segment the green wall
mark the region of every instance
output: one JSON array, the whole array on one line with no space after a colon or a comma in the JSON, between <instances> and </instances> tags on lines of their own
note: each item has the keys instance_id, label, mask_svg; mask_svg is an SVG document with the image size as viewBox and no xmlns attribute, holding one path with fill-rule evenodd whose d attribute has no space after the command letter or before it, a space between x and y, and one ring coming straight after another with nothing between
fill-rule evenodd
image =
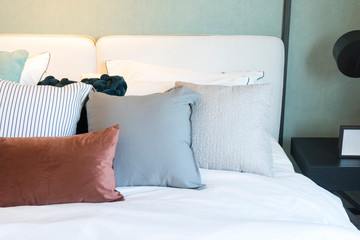
<instances>
[{"instance_id":1,"label":"green wall","mask_svg":"<svg viewBox=\"0 0 360 240\"><path fill-rule=\"evenodd\" d=\"M282 8L283 0L30 0L0 0L0 33L53 33L90 35L97 38L103 35L122 34L248 34L281 36Z\"/></svg>"},{"instance_id":2,"label":"green wall","mask_svg":"<svg viewBox=\"0 0 360 240\"><path fill-rule=\"evenodd\" d=\"M284 147L288 151L291 137L298 136L310 137L315 136L338 136L339 125L356 124L360 125L360 79L354 79L346 77L339 72L332 54L333 45L341 35L351 30L360 29L360 0L292 0L292 6L290 32L290 44L288 64L287 89L284 131Z\"/></svg>"},{"instance_id":3,"label":"green wall","mask_svg":"<svg viewBox=\"0 0 360 240\"><path fill-rule=\"evenodd\" d=\"M118 34L243 34L270 35L280 37L281 33L283 0L31 0L0 0L0 33L37 33L76 34L89 35L97 38L103 35ZM290 138L294 136L338 136L339 124L360 124L360 79L351 79L341 75L337 69L332 56L332 47L338 37L349 30L360 29L360 0L292 0L292 7L288 75L284 132L284 147L288 153Z\"/></svg>"}]
</instances>

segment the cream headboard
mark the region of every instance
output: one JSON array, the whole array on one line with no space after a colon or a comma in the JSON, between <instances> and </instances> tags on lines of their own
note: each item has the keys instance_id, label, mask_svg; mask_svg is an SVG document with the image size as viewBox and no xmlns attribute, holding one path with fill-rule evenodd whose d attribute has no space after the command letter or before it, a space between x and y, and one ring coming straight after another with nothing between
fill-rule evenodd
<instances>
[{"instance_id":1,"label":"cream headboard","mask_svg":"<svg viewBox=\"0 0 360 240\"><path fill-rule=\"evenodd\" d=\"M279 133L282 98L284 57L284 49L282 41L275 37L264 36L222 35L214 36L106 36L99 39L96 44L97 52L97 71L101 73L106 73L105 61L109 60L124 59L138 61L146 63L203 71L216 72L253 70L261 70L265 72L264 82L271 82L273 86L273 103L268 128L275 139L278 139Z\"/></svg>"},{"instance_id":2,"label":"cream headboard","mask_svg":"<svg viewBox=\"0 0 360 240\"><path fill-rule=\"evenodd\" d=\"M66 77L72 80L80 80L81 73L106 73L105 64L106 60L124 59L138 61L146 63L204 71L217 72L254 70L261 70L265 72L264 82L271 82L273 86L273 103L268 128L276 140L279 135L282 96L284 55L283 41L275 37L263 36L226 35L202 36L106 36L99 39L95 47L94 40L89 37L83 36L59 35L0 35L0 51L11 51L19 49L26 49L32 55L48 51L52 55L46 76L52 75L58 79Z\"/></svg>"},{"instance_id":3,"label":"cream headboard","mask_svg":"<svg viewBox=\"0 0 360 240\"><path fill-rule=\"evenodd\" d=\"M74 80L80 80L81 74L95 72L96 70L96 52L95 43L92 38L84 36L60 35L0 35L0 51L13 51L19 49L24 49L28 51L30 56L45 52L50 52L51 57L49 66L45 75L53 75L55 78L60 79L65 77Z\"/></svg>"}]
</instances>

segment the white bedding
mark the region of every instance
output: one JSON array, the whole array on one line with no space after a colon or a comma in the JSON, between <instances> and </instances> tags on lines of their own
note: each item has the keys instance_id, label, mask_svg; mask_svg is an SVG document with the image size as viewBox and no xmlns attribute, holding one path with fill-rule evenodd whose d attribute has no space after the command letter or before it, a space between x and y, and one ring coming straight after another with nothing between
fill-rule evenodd
<instances>
[{"instance_id":1,"label":"white bedding","mask_svg":"<svg viewBox=\"0 0 360 240\"><path fill-rule=\"evenodd\" d=\"M205 240L218 239L224 240L239 239L350 239L360 239L359 233L349 220L339 199L321 188L305 177L295 173L289 160L275 140L272 141L275 177L271 178L252 174L201 169L202 178L207 187L203 190L195 190L155 187L130 187L117 189L127 198L124 202L63 204L43 206L25 206L6 208L0 208L0 240L71 239L122 239L126 240L157 239ZM51 61L47 74L74 79L86 72L95 72L95 64L98 68L98 73L104 73L105 61L110 60L124 59L172 67L192 69L198 71L224 72L244 70L261 70L265 72L264 82L272 82L274 99L270 123L272 136L277 138L279 133L283 78L284 50L281 40L273 37L255 36L110 36L101 38L96 45L89 39L75 36L40 36L0 36L1 50L26 49L32 54L51 51Z\"/></svg>"},{"instance_id":2,"label":"white bedding","mask_svg":"<svg viewBox=\"0 0 360 240\"><path fill-rule=\"evenodd\" d=\"M293 172L291 165L280 147L273 141L273 155L275 159L276 178L272 178L251 174L201 169L203 181L208 187L203 190L192 190L158 187L125 187L117 189L127 198L124 202L119 202L95 204L66 204L43 206L27 206L7 208L0 208L0 239L84 239L88 240L97 239L132 239L136 240L145 239L227 239L356 239L360 239L360 235L356 229L350 222L338 198L324 190L302 175Z\"/></svg>"}]
</instances>

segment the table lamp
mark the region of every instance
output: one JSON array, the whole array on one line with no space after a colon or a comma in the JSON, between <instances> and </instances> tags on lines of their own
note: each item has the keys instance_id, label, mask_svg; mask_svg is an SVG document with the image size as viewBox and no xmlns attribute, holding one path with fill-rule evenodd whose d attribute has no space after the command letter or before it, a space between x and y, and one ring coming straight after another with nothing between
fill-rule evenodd
<instances>
[{"instance_id":1,"label":"table lamp","mask_svg":"<svg viewBox=\"0 0 360 240\"><path fill-rule=\"evenodd\" d=\"M356 78L360 78L360 30L355 30L346 33L339 38L336 42L333 49L333 54L339 70L345 75L349 77Z\"/></svg>"}]
</instances>

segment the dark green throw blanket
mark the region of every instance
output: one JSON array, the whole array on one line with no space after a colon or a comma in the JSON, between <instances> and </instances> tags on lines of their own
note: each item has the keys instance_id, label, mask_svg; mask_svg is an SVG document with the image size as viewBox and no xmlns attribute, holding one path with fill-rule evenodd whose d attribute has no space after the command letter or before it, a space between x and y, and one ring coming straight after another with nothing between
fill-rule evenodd
<instances>
[{"instance_id":1,"label":"dark green throw blanket","mask_svg":"<svg viewBox=\"0 0 360 240\"><path fill-rule=\"evenodd\" d=\"M123 77L119 76L111 76L104 74L99 78L91 78L83 79L81 82L92 85L96 90L96 91L105 93L109 95L124 96L127 89L127 85ZM48 85L52 86L61 87L72 83L76 83L78 81L71 81L66 78L61 79L60 81L56 79L52 76L48 76L42 81L37 84L40 85ZM77 134L86 133L88 132L87 112L84 106L81 113L80 119L77 126Z\"/></svg>"},{"instance_id":2,"label":"dark green throw blanket","mask_svg":"<svg viewBox=\"0 0 360 240\"><path fill-rule=\"evenodd\" d=\"M110 76L106 74L104 74L99 78L90 78L82 79L82 81L81 82L92 85L96 90L96 91L105 93L109 95L124 96L126 92L127 88L127 85L123 77L119 76ZM40 85L49 85L53 86L60 87L73 83L76 83L76 81L72 81L66 78L61 79L60 81L56 79L52 76L48 76L42 81L37 84Z\"/></svg>"}]
</instances>

